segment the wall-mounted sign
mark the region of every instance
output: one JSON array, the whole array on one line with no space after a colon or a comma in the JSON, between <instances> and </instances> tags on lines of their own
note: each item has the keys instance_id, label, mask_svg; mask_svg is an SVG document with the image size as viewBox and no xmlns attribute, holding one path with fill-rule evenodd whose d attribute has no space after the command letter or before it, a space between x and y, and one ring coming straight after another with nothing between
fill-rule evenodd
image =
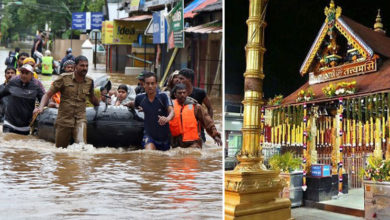
<instances>
[{"instance_id":1,"label":"wall-mounted sign","mask_svg":"<svg viewBox=\"0 0 390 220\"><path fill-rule=\"evenodd\" d=\"M159 11L161 12L154 12L153 15L153 43L156 44L162 44L166 43L166 35L167 29L166 20L163 14L164 14L164 11Z\"/></svg>"},{"instance_id":2,"label":"wall-mounted sign","mask_svg":"<svg viewBox=\"0 0 390 220\"><path fill-rule=\"evenodd\" d=\"M184 4L183 0L180 0L167 16L167 21L169 26L168 33L168 47L169 49L174 48L184 48L184 18Z\"/></svg>"},{"instance_id":3,"label":"wall-mounted sign","mask_svg":"<svg viewBox=\"0 0 390 220\"><path fill-rule=\"evenodd\" d=\"M73 13L72 14L72 29L78 30L82 30L101 29L102 27L102 23L104 19L103 13L101 12L75 12Z\"/></svg>"},{"instance_id":4,"label":"wall-mounted sign","mask_svg":"<svg viewBox=\"0 0 390 220\"><path fill-rule=\"evenodd\" d=\"M345 65L338 66L322 71L317 75L316 76L313 72L309 73L309 84L311 85L319 83L348 77L377 71L377 63L376 59L371 59L373 60L367 60L365 61L348 64L343 64Z\"/></svg>"},{"instance_id":5,"label":"wall-mounted sign","mask_svg":"<svg viewBox=\"0 0 390 220\"><path fill-rule=\"evenodd\" d=\"M113 44L113 34L114 22L112 21L104 21L102 25L102 43L105 44Z\"/></svg>"},{"instance_id":6,"label":"wall-mounted sign","mask_svg":"<svg viewBox=\"0 0 390 220\"><path fill-rule=\"evenodd\" d=\"M72 14L72 29L80 30L84 29L85 31L86 27L86 13L84 12L75 12L73 13Z\"/></svg>"}]
</instances>

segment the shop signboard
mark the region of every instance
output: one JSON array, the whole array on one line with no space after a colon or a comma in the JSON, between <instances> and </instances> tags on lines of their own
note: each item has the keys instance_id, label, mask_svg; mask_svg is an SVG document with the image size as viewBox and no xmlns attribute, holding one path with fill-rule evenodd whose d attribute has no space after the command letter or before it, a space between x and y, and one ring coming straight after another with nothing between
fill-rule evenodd
<instances>
[{"instance_id":1,"label":"shop signboard","mask_svg":"<svg viewBox=\"0 0 390 220\"><path fill-rule=\"evenodd\" d=\"M113 44L113 34L114 22L112 21L104 21L102 25L102 43L105 44Z\"/></svg>"},{"instance_id":2,"label":"shop signboard","mask_svg":"<svg viewBox=\"0 0 390 220\"><path fill-rule=\"evenodd\" d=\"M132 0L130 4L130 11L138 11L140 3L140 0Z\"/></svg>"},{"instance_id":3,"label":"shop signboard","mask_svg":"<svg viewBox=\"0 0 390 220\"><path fill-rule=\"evenodd\" d=\"M185 41L184 34L184 4L183 0L180 0L167 16L168 28L168 47L169 49L174 48L184 48Z\"/></svg>"},{"instance_id":4,"label":"shop signboard","mask_svg":"<svg viewBox=\"0 0 390 220\"><path fill-rule=\"evenodd\" d=\"M166 21L164 15L163 16L164 11L159 11L161 12L154 12L153 15L153 43L156 44L162 44L166 43L166 34L167 28Z\"/></svg>"},{"instance_id":5,"label":"shop signboard","mask_svg":"<svg viewBox=\"0 0 390 220\"><path fill-rule=\"evenodd\" d=\"M143 34L148 24L148 21L140 21L134 22L119 20L114 20L113 31L113 44L128 44L137 43L138 39L138 35Z\"/></svg>"}]
</instances>

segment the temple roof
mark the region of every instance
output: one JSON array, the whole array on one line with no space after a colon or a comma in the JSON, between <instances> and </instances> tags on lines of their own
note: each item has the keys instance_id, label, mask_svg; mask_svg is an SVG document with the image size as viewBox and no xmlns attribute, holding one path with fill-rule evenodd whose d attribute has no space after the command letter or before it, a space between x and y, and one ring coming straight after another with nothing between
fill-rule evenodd
<instances>
[{"instance_id":1,"label":"temple roof","mask_svg":"<svg viewBox=\"0 0 390 220\"><path fill-rule=\"evenodd\" d=\"M335 28L356 48L357 48L362 55L367 58L372 58L375 52L390 58L390 48L386 45L390 45L390 39L382 34L360 24L345 16L341 15L335 19ZM329 30L328 19L326 19L322 26L305 59L300 69L301 76L309 72L309 69L313 62Z\"/></svg>"},{"instance_id":2,"label":"temple roof","mask_svg":"<svg viewBox=\"0 0 390 220\"><path fill-rule=\"evenodd\" d=\"M390 38L383 34L384 33L377 32L372 29L360 24L345 16L340 16L351 29L357 35L375 52L373 53L377 53L385 57L390 58Z\"/></svg>"},{"instance_id":3,"label":"temple roof","mask_svg":"<svg viewBox=\"0 0 390 220\"><path fill-rule=\"evenodd\" d=\"M324 11L326 18L300 69L301 75L309 73L309 80L297 90L282 100L282 105L286 105L303 104L297 102L298 93L302 90L311 90L314 94L314 99L305 103L311 103L326 102L336 100L340 97L351 97L364 96L377 93L390 92L390 38L385 35L383 31L377 31L360 24L345 16L341 15L341 7L335 7L334 1L331 0L330 7L326 7ZM356 80L356 92L350 95L336 96L330 98L325 95L322 90L330 84L336 85L342 82L348 83ZM338 43L344 46L344 51L339 51L340 47ZM379 10L376 22L376 27L380 17ZM337 37L341 37L339 42Z\"/></svg>"},{"instance_id":4,"label":"temple roof","mask_svg":"<svg viewBox=\"0 0 390 220\"><path fill-rule=\"evenodd\" d=\"M336 84L340 82L347 82L356 81L356 85L357 91L355 94L341 97L345 98L352 97L361 96L383 92L390 92L390 60L386 60L377 72L369 73L357 76L351 78L347 78L336 80L331 82L332 84ZM298 96L299 91L308 89L310 87L314 93L314 99L306 103L314 103L325 102L333 100L337 100L340 96L335 96L331 98L326 97L322 91L322 88L328 86L329 82L325 82L311 85L307 82L297 90L282 100L282 105L301 104L296 102L297 94Z\"/></svg>"}]
</instances>

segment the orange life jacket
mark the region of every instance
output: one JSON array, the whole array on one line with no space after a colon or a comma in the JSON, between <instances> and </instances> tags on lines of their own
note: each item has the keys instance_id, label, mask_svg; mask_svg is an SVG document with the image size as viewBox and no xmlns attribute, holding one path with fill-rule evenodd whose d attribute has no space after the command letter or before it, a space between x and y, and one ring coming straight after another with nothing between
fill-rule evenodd
<instances>
[{"instance_id":1,"label":"orange life jacket","mask_svg":"<svg viewBox=\"0 0 390 220\"><path fill-rule=\"evenodd\" d=\"M60 104L60 100L61 94L62 93L58 92L56 93L52 96L52 100L58 104Z\"/></svg>"},{"instance_id":2,"label":"orange life jacket","mask_svg":"<svg viewBox=\"0 0 390 220\"><path fill-rule=\"evenodd\" d=\"M177 100L174 100L173 104L175 116L174 117L169 123L172 136L177 136L181 135L183 136L182 141L185 142L190 141L194 141L199 139L198 128L198 123L195 117L194 108L194 104L190 104L182 106L179 104Z\"/></svg>"}]
</instances>

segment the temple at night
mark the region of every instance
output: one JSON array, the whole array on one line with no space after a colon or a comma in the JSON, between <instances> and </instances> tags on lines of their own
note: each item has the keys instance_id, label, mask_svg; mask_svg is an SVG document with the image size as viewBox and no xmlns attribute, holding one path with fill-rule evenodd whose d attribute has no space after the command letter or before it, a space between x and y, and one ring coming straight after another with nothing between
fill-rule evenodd
<instances>
[{"instance_id":1,"label":"temple at night","mask_svg":"<svg viewBox=\"0 0 390 220\"><path fill-rule=\"evenodd\" d=\"M326 18L318 33L299 70L301 76L308 75L308 81L296 91L286 97L278 96L268 101L267 105L262 109L262 131L261 144L264 152L292 152L297 157L301 158L303 171L302 178L303 200L317 202L330 199L335 196L348 194L348 190L357 189L364 187L364 179L386 181L390 179L376 179L364 172L370 156L374 156L379 159L390 159L390 58L390 39L384 32L380 9L372 27L364 26L342 14L342 9L336 6L332 0L330 4L324 11ZM313 166L324 168L327 164L331 175L314 175ZM329 178L329 183L325 183L325 178ZM329 188L320 188L327 184ZM266 161L269 154L265 153Z\"/></svg>"}]
</instances>

